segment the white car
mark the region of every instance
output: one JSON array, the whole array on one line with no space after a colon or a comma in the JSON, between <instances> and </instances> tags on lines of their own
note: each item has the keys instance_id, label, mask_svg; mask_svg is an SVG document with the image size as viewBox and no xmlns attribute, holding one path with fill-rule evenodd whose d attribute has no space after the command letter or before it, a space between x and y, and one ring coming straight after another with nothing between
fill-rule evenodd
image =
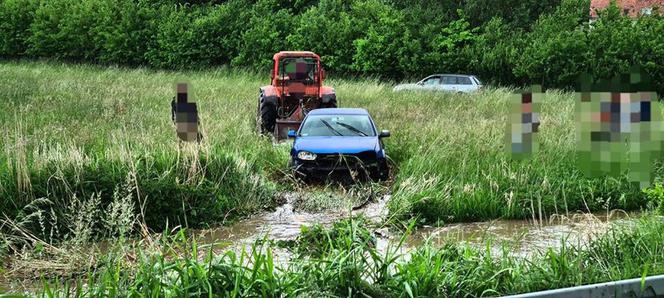
<instances>
[{"instance_id":1,"label":"white car","mask_svg":"<svg viewBox=\"0 0 664 298\"><path fill-rule=\"evenodd\" d=\"M437 91L460 92L467 93L477 91L483 87L482 83L476 76L472 75L446 74L436 74L427 77L414 84L401 84L394 87L392 91Z\"/></svg>"}]
</instances>

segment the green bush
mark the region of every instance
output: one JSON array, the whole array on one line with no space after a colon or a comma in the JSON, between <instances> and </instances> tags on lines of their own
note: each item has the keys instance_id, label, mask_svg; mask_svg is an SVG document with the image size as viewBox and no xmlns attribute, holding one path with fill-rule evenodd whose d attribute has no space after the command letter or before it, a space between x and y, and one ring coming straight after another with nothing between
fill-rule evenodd
<instances>
[{"instance_id":1,"label":"green bush","mask_svg":"<svg viewBox=\"0 0 664 298\"><path fill-rule=\"evenodd\" d=\"M351 71L355 50L354 41L363 36L365 28L355 25L357 21L355 18L348 1L336 0L321 0L317 6L312 7L303 13L296 21L295 27L291 33L287 38L288 43L295 49L300 50L310 50L315 52L320 55L326 68L334 71L347 73Z\"/></svg>"},{"instance_id":2,"label":"green bush","mask_svg":"<svg viewBox=\"0 0 664 298\"><path fill-rule=\"evenodd\" d=\"M354 41L354 45L356 50L353 60L353 68L358 71L368 74L386 74L393 77L399 76L415 65L408 62L413 53L417 52L418 48L409 48L418 44L410 42L411 34L408 29L402 29L405 19L403 14L386 5L380 6L376 3L364 3L366 6L366 13L371 14L375 21L370 24L365 36Z\"/></svg>"},{"instance_id":3,"label":"green bush","mask_svg":"<svg viewBox=\"0 0 664 298\"><path fill-rule=\"evenodd\" d=\"M7 0L0 2L0 28L0 57L19 57L24 55L28 47L27 40L30 35L29 29L33 20L35 12L39 4L37 0Z\"/></svg>"},{"instance_id":4,"label":"green bush","mask_svg":"<svg viewBox=\"0 0 664 298\"><path fill-rule=\"evenodd\" d=\"M0 3L0 57L39 57L123 65L144 65L167 69L186 69L228 65L268 71L273 53L283 50L310 50L320 54L327 69L343 75L365 75L401 80L437 73L474 73L489 84L512 85L540 84L552 88L574 87L580 74L587 73L598 79L614 77L627 72L633 66L641 66L652 78L658 92L664 93L664 18L657 16L646 16L635 20L622 14L615 5L601 12L598 21L589 24L589 1L551 0L542 2L503 0L489 4L484 0L453 2L362 0L306 0L296 1L274 0L189 1L105 0L76 1L70 0L7 0Z\"/></svg>"},{"instance_id":5,"label":"green bush","mask_svg":"<svg viewBox=\"0 0 664 298\"><path fill-rule=\"evenodd\" d=\"M39 7L35 12L35 17L30 29L32 35L28 38L29 44L28 54L38 57L53 57L61 59L76 61L97 61L102 46L98 43L98 34L105 32L105 28L101 28L99 21L112 3L108 1L91 1L56 0L41 2Z\"/></svg>"},{"instance_id":6,"label":"green bush","mask_svg":"<svg viewBox=\"0 0 664 298\"><path fill-rule=\"evenodd\" d=\"M525 46L524 41L521 37L524 34L522 30L513 28L508 25L500 18L494 18L482 27L482 31L477 37L472 46L466 47L464 53L467 57L469 70L483 79L490 79L495 83L503 85L522 83L513 73L517 58L521 55L522 50Z\"/></svg>"},{"instance_id":7,"label":"green bush","mask_svg":"<svg viewBox=\"0 0 664 298\"><path fill-rule=\"evenodd\" d=\"M190 61L193 54L192 49L188 47L186 41L192 39L192 33L190 29L191 24L195 18L193 14L201 12L186 6L162 6L158 12L162 20L158 22L156 30L155 39L152 45L147 51L146 58L150 65L162 68L181 68L186 65L186 61Z\"/></svg>"},{"instance_id":8,"label":"green bush","mask_svg":"<svg viewBox=\"0 0 664 298\"><path fill-rule=\"evenodd\" d=\"M289 10L285 9L279 8L276 0L259 0L253 7L250 13L245 18L246 29L241 36L241 41L238 46L238 55L232 59L232 65L237 66L243 66L261 70L268 70L272 64L272 56L276 52L290 48L287 39L288 34L293 31L295 26L294 17Z\"/></svg>"},{"instance_id":9,"label":"green bush","mask_svg":"<svg viewBox=\"0 0 664 298\"><path fill-rule=\"evenodd\" d=\"M543 85L547 87L559 87L572 86L580 74L586 71L587 57L583 54L588 52L588 47L593 44L586 40L586 35L582 26L588 16L579 13L584 7L589 6L588 1L573 1L566 1L552 14L542 16L533 27L532 32L526 34L521 38L526 38L525 47L520 50L514 68L514 76L526 78L529 83Z\"/></svg>"},{"instance_id":10,"label":"green bush","mask_svg":"<svg viewBox=\"0 0 664 298\"><path fill-rule=\"evenodd\" d=\"M126 65L142 65L146 63L145 53L153 44L155 28L160 17L157 6L146 0L120 0L114 2L114 5L107 6L101 17L100 23L104 29L98 33L97 41L102 47L99 56L99 62L108 63Z\"/></svg>"},{"instance_id":11,"label":"green bush","mask_svg":"<svg viewBox=\"0 0 664 298\"><path fill-rule=\"evenodd\" d=\"M653 206L659 213L664 214L664 188L661 183L657 183L653 187L645 189L643 191L647 198Z\"/></svg>"}]
</instances>

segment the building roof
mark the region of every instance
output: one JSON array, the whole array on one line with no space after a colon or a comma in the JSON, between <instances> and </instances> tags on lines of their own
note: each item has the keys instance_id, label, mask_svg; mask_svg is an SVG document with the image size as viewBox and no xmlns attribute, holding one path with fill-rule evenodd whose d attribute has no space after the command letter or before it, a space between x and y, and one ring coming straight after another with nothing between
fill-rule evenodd
<instances>
[{"instance_id":1,"label":"building roof","mask_svg":"<svg viewBox=\"0 0 664 298\"><path fill-rule=\"evenodd\" d=\"M615 0L618 7L622 9L622 13L631 17L637 17L657 7L661 9L664 8L664 0ZM598 17L597 10L601 10L607 8L610 4L612 0L591 0L590 11L590 15L591 19L595 19Z\"/></svg>"}]
</instances>

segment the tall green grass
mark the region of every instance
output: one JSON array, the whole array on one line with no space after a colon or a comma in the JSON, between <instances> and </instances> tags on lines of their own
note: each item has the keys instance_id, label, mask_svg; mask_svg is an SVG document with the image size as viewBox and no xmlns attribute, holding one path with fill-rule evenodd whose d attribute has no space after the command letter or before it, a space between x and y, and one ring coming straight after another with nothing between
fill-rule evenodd
<instances>
[{"instance_id":1,"label":"tall green grass","mask_svg":"<svg viewBox=\"0 0 664 298\"><path fill-rule=\"evenodd\" d=\"M297 240L289 263L277 262L274 256L274 246L268 241L261 241L242 251L231 250L218 254L187 240L182 232L167 239L157 251L139 250L135 263L125 264L121 254L110 254L104 265L81 281L85 286L73 287L51 286L42 288L40 297L85 296L175 296L282 297L286 296L359 297L463 297L496 296L645 276L664 273L664 221L659 217L646 216L630 228L616 228L584 247L563 246L560 250L549 249L529 259L509 255L510 247L504 244L502 253L495 254L490 248L480 249L451 244L438 248L427 244L407 253L402 252L400 242L384 251L379 251L367 237L370 233L362 219L353 218L336 223L332 228L312 227Z\"/></svg>"},{"instance_id":2,"label":"tall green grass","mask_svg":"<svg viewBox=\"0 0 664 298\"><path fill-rule=\"evenodd\" d=\"M102 205L108 205L116 188L131 188L135 204L153 228L161 230L165 223L199 226L254 212L274 204L275 189L287 187L288 144L274 145L269 139L257 136L254 122L259 86L269 83L268 75L221 68L194 72L172 72L36 62L5 62L0 65L0 121L3 140L0 157L0 211L12 218L25 218L36 211L63 210L72 197L82 199L98 195ZM393 135L385 142L395 176L391 189L390 211L395 218L419 217L426 222L447 222L505 218L522 218L581 210L590 211L615 208L638 209L647 201L638 188L620 177L586 178L577 168L575 159L574 112L573 96L569 93L549 92L545 97L541 116L540 151L527 161L512 161L504 151L503 141L507 119L510 90L498 89L467 95L432 93L393 93L390 85L375 80L355 81L332 79L327 84L335 86L341 107L363 107L369 110L381 129L390 129ZM190 82L193 90L192 100L198 103L204 142L199 145L181 146L176 139L170 116L170 101L174 94L173 83L184 80ZM34 201L44 198L54 205L46 209L34 206ZM662 174L659 166L655 176Z\"/></svg>"},{"instance_id":3,"label":"tall green grass","mask_svg":"<svg viewBox=\"0 0 664 298\"><path fill-rule=\"evenodd\" d=\"M137 218L157 230L178 225L194 227L218 223L274 206L277 185L267 178L280 172L287 156L287 150L275 150L269 140L252 135L254 118L241 112L250 108L242 102L244 93L256 93L254 75L221 70L200 74L184 74L121 69L102 69L88 66L33 63L9 63L0 65L0 72L3 78L0 94L0 120L3 140L0 161L0 213L20 223L20 227L38 235L62 239L73 229L67 219L78 217L70 202L74 199L89 201L98 196L97 208L102 210L111 205L116 189L128 190L133 201L132 208ZM170 102L174 94L173 84L180 80L189 80L193 85L195 101L199 102L204 140L200 145L178 143L170 116Z\"/></svg>"}]
</instances>

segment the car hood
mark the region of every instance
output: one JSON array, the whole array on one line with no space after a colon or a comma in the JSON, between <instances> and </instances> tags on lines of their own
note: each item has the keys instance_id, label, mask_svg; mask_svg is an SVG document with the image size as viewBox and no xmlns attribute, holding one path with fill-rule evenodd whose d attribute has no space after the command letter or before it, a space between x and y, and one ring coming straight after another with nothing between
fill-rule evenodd
<instances>
[{"instance_id":1,"label":"car hood","mask_svg":"<svg viewBox=\"0 0 664 298\"><path fill-rule=\"evenodd\" d=\"M397 85L392 89L396 91L401 90L405 90L416 89L420 87L420 85L413 83L409 84L401 84Z\"/></svg>"},{"instance_id":2,"label":"car hood","mask_svg":"<svg viewBox=\"0 0 664 298\"><path fill-rule=\"evenodd\" d=\"M374 151L378 149L378 136L366 137L360 136L356 137L350 136L327 136L325 137L298 137L293 144L293 149L298 152L303 150L318 154L353 154L368 151Z\"/></svg>"}]
</instances>

